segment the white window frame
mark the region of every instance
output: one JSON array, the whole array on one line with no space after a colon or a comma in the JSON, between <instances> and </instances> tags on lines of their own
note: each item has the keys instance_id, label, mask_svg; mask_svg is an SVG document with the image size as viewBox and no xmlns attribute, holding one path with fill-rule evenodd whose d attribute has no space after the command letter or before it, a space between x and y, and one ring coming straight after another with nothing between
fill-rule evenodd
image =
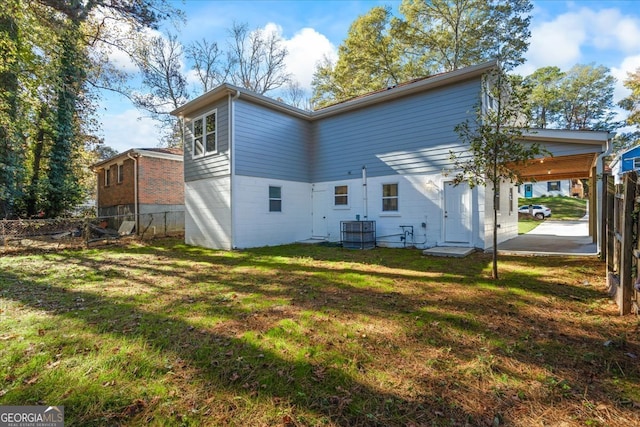
<instances>
[{"instance_id":1,"label":"white window frame","mask_svg":"<svg viewBox=\"0 0 640 427\"><path fill-rule=\"evenodd\" d=\"M640 157L635 157L637 158L633 158L633 169L635 170L640 169Z\"/></svg>"},{"instance_id":2,"label":"white window frame","mask_svg":"<svg viewBox=\"0 0 640 427\"><path fill-rule=\"evenodd\" d=\"M190 124L192 136L192 158L199 158L218 153L217 132L218 128L217 119L217 109L215 109L193 119ZM210 132L206 131L207 118L214 115L214 130ZM202 125L202 135L196 135L195 128L196 122L201 121ZM196 143L197 137L201 137L201 153L196 153ZM214 149L210 151L207 150L207 146L212 136L214 141Z\"/></svg>"},{"instance_id":3,"label":"white window frame","mask_svg":"<svg viewBox=\"0 0 640 427\"><path fill-rule=\"evenodd\" d=\"M381 196L382 203L381 210L382 214L398 214L400 210L399 199L399 182L393 182L391 183L383 183L381 189L382 191ZM391 185L396 185L396 196L386 196L384 191L385 187ZM385 200L390 200L395 198L396 202L396 210L385 210Z\"/></svg>"},{"instance_id":4,"label":"white window frame","mask_svg":"<svg viewBox=\"0 0 640 427\"><path fill-rule=\"evenodd\" d=\"M108 167L104 169L104 185L105 187L109 187L111 185L110 180L110 167Z\"/></svg>"},{"instance_id":5,"label":"white window frame","mask_svg":"<svg viewBox=\"0 0 640 427\"><path fill-rule=\"evenodd\" d=\"M333 200L334 209L347 209L350 207L349 186L347 185L334 185L334 189ZM346 203L342 204L338 204L337 201L338 196L339 197L343 198L342 197L346 198ZM346 193L343 194L339 194L336 192L339 187L343 188L342 187L346 188Z\"/></svg>"},{"instance_id":6,"label":"white window frame","mask_svg":"<svg viewBox=\"0 0 640 427\"><path fill-rule=\"evenodd\" d=\"M119 184L123 182L124 178L124 168L122 163L119 163L117 166L117 183Z\"/></svg>"},{"instance_id":7,"label":"white window frame","mask_svg":"<svg viewBox=\"0 0 640 427\"><path fill-rule=\"evenodd\" d=\"M268 190L268 199L269 201L268 212L273 213L281 213L282 211L282 186L273 185L269 185ZM272 197L271 194L271 189L273 188L277 188L279 189L280 197ZM279 206L279 210L272 210L271 202L273 201L278 201L280 202Z\"/></svg>"}]
</instances>

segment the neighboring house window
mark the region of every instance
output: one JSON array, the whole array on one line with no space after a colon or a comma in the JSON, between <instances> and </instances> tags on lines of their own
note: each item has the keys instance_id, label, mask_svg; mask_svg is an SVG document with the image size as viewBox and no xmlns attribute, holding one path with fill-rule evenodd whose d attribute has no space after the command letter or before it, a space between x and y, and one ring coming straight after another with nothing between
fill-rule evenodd
<instances>
[{"instance_id":1,"label":"neighboring house window","mask_svg":"<svg viewBox=\"0 0 640 427\"><path fill-rule=\"evenodd\" d=\"M123 182L124 174L124 169L123 164L118 164L117 173L118 173L117 177L117 181L118 183L122 183Z\"/></svg>"},{"instance_id":2,"label":"neighboring house window","mask_svg":"<svg viewBox=\"0 0 640 427\"><path fill-rule=\"evenodd\" d=\"M193 142L193 157L199 157L211 154L217 152L217 122L216 124L217 116L216 111L213 112L193 120L192 124Z\"/></svg>"},{"instance_id":3,"label":"neighboring house window","mask_svg":"<svg viewBox=\"0 0 640 427\"><path fill-rule=\"evenodd\" d=\"M342 185L338 186L334 186L334 205L337 206L348 206L348 186L346 185Z\"/></svg>"},{"instance_id":4,"label":"neighboring house window","mask_svg":"<svg viewBox=\"0 0 640 427\"><path fill-rule=\"evenodd\" d=\"M560 181L549 181L547 184L547 191L560 191Z\"/></svg>"},{"instance_id":5,"label":"neighboring house window","mask_svg":"<svg viewBox=\"0 0 640 427\"><path fill-rule=\"evenodd\" d=\"M281 187L273 186L269 186L269 212L282 212L282 206Z\"/></svg>"},{"instance_id":6,"label":"neighboring house window","mask_svg":"<svg viewBox=\"0 0 640 427\"><path fill-rule=\"evenodd\" d=\"M397 183L393 184L383 184L382 210L383 211L398 211L398 184Z\"/></svg>"},{"instance_id":7,"label":"neighboring house window","mask_svg":"<svg viewBox=\"0 0 640 427\"><path fill-rule=\"evenodd\" d=\"M110 169L111 168L106 168L105 171L105 178L104 183L105 187L110 185L111 184Z\"/></svg>"},{"instance_id":8,"label":"neighboring house window","mask_svg":"<svg viewBox=\"0 0 640 427\"><path fill-rule=\"evenodd\" d=\"M636 169L640 169L640 158L634 158L633 161L633 168Z\"/></svg>"}]
</instances>

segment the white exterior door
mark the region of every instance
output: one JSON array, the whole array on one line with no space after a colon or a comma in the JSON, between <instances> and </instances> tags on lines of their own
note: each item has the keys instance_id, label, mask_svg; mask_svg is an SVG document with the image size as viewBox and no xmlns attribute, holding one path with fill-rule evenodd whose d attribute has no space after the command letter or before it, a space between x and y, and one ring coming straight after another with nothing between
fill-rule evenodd
<instances>
[{"instance_id":1,"label":"white exterior door","mask_svg":"<svg viewBox=\"0 0 640 427\"><path fill-rule=\"evenodd\" d=\"M444 222L444 241L448 243L469 243L471 234L471 218L470 191L467 183L461 183L456 186L451 182L446 182L444 190Z\"/></svg>"},{"instance_id":2,"label":"white exterior door","mask_svg":"<svg viewBox=\"0 0 640 427\"><path fill-rule=\"evenodd\" d=\"M314 188L312 192L313 208L312 214L313 218L312 225L313 228L312 235L314 237L326 238L328 233L327 224L327 192L325 188Z\"/></svg>"}]
</instances>

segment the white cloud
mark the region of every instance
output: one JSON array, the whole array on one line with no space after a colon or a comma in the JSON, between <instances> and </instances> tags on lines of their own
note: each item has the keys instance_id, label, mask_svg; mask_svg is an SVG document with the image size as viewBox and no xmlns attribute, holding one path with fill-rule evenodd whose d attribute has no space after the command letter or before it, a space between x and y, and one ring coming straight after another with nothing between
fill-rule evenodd
<instances>
[{"instance_id":1,"label":"white cloud","mask_svg":"<svg viewBox=\"0 0 640 427\"><path fill-rule=\"evenodd\" d=\"M537 23L536 19L544 19L541 13L540 18L534 17L531 29L532 37L527 57L528 63L518 70L521 74L529 74L538 68L545 66L558 66L565 71L577 63L587 63L594 62L611 67L615 65L607 62L613 55L621 53L627 55L637 53L640 49L640 19L622 13L619 9L611 8L599 9L582 7L556 16L552 19Z\"/></svg>"},{"instance_id":2,"label":"white cloud","mask_svg":"<svg viewBox=\"0 0 640 427\"><path fill-rule=\"evenodd\" d=\"M105 113L102 117L105 145L112 147L120 153L132 148L142 148L157 147L160 142L160 137L155 121L149 118L143 117L139 111L134 108L114 114Z\"/></svg>"},{"instance_id":3,"label":"white cloud","mask_svg":"<svg viewBox=\"0 0 640 427\"><path fill-rule=\"evenodd\" d=\"M262 29L267 33L275 32L282 41L284 46L287 50L288 54L285 61L288 72L293 74L294 79L298 81L304 90L310 90L314 71L317 63L320 62L325 55L334 60L337 58L337 49L329 40L326 36L312 28L306 27L299 30L289 40L282 35L283 30L280 25L270 22Z\"/></svg>"},{"instance_id":4,"label":"white cloud","mask_svg":"<svg viewBox=\"0 0 640 427\"><path fill-rule=\"evenodd\" d=\"M640 68L640 55L625 57L619 67L611 67L611 73L617 80L617 81L614 93L614 100L618 101L630 95L630 90L624 87L624 82L628 77L628 73L634 72Z\"/></svg>"},{"instance_id":5,"label":"white cloud","mask_svg":"<svg viewBox=\"0 0 640 427\"><path fill-rule=\"evenodd\" d=\"M325 55L333 59L337 58L337 50L327 37L312 28L304 28L299 31L290 39L285 41L285 45L289 53L286 60L287 67L304 90L311 90L311 84L316 65Z\"/></svg>"},{"instance_id":6,"label":"white cloud","mask_svg":"<svg viewBox=\"0 0 640 427\"><path fill-rule=\"evenodd\" d=\"M581 20L576 18L575 14L565 14L557 17L552 21L539 24L532 27L531 32L532 36L530 46L526 56L528 60L527 66L532 68L532 70L545 66L557 66L564 70L579 62L581 54L581 46L585 41L587 37L586 31Z\"/></svg>"}]
</instances>

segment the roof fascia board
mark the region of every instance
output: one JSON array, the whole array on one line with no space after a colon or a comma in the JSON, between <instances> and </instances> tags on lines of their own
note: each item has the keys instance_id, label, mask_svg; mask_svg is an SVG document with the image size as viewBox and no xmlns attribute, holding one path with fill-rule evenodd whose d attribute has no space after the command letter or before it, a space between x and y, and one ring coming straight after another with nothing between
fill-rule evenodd
<instances>
[{"instance_id":1,"label":"roof fascia board","mask_svg":"<svg viewBox=\"0 0 640 427\"><path fill-rule=\"evenodd\" d=\"M163 159L179 161L183 161L184 156L183 155L167 153L159 152L150 150L138 149L129 150L143 157L159 158Z\"/></svg>"},{"instance_id":2,"label":"roof fascia board","mask_svg":"<svg viewBox=\"0 0 640 427\"><path fill-rule=\"evenodd\" d=\"M440 74L402 86L396 87L341 103L316 111L311 114L314 119L317 119L337 114L367 106L431 89L469 79L475 77L480 76L490 70L499 68L496 61L490 61L481 64L456 70L449 72Z\"/></svg>"},{"instance_id":3,"label":"roof fascia board","mask_svg":"<svg viewBox=\"0 0 640 427\"><path fill-rule=\"evenodd\" d=\"M585 131L558 129L531 129L523 133L523 139L529 141L547 141L573 143L585 144L602 145L612 138L613 138L614 134L606 131Z\"/></svg>"},{"instance_id":4,"label":"roof fascia board","mask_svg":"<svg viewBox=\"0 0 640 427\"><path fill-rule=\"evenodd\" d=\"M183 161L183 155L164 153L157 152L139 149L130 149L128 150L109 158L93 164L91 168L95 169L106 168L110 167L111 165L120 163L129 158L127 154L136 155L143 157L148 157L168 159L168 160Z\"/></svg>"}]
</instances>

